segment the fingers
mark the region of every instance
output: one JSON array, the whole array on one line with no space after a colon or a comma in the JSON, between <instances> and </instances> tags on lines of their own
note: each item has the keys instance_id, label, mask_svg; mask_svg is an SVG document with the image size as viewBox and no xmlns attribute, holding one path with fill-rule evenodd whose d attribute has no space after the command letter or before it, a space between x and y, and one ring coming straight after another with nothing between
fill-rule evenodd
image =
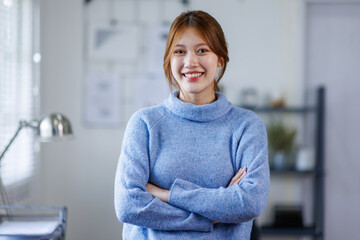
<instances>
[{"instance_id":1,"label":"fingers","mask_svg":"<svg viewBox=\"0 0 360 240\"><path fill-rule=\"evenodd\" d=\"M238 172L236 174L232 179L229 185L230 186L234 184L237 179L238 181L238 179L241 175L241 173L242 175L245 169L244 167L244 169L240 168Z\"/></svg>"},{"instance_id":2,"label":"fingers","mask_svg":"<svg viewBox=\"0 0 360 240\"><path fill-rule=\"evenodd\" d=\"M239 170L236 174L232 179L228 186L230 187L231 186L236 183L237 184L239 184L241 180L245 177L247 169L246 167L242 169L239 169Z\"/></svg>"},{"instance_id":3,"label":"fingers","mask_svg":"<svg viewBox=\"0 0 360 240\"><path fill-rule=\"evenodd\" d=\"M236 180L234 184L239 184L241 180L245 177L246 173L246 171L242 172L244 173L239 177L240 178Z\"/></svg>"}]
</instances>

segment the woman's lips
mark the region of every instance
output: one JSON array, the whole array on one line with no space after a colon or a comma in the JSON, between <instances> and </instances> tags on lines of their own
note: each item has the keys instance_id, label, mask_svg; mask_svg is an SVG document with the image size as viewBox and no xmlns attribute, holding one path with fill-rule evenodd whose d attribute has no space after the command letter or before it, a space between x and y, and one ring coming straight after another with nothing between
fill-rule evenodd
<instances>
[{"instance_id":1,"label":"woman's lips","mask_svg":"<svg viewBox=\"0 0 360 240\"><path fill-rule=\"evenodd\" d=\"M186 78L187 78L188 81L195 81L199 79L204 73L198 72L194 73L183 73L182 75Z\"/></svg>"}]
</instances>

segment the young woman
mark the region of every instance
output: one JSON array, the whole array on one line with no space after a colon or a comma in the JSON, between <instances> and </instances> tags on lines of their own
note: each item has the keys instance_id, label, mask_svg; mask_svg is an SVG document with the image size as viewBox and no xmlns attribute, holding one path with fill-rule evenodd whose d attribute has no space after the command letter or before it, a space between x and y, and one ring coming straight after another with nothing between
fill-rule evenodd
<instances>
[{"instance_id":1,"label":"young woman","mask_svg":"<svg viewBox=\"0 0 360 240\"><path fill-rule=\"evenodd\" d=\"M269 174L266 130L263 123L254 113L244 109L233 107L223 94L219 92L218 84L225 71L229 59L226 41L219 23L210 15L201 11L189 11L178 16L171 25L164 58L164 70L170 85L177 88L163 104L138 111L130 119L126 129L115 180L115 208L118 219L123 223L123 239L139 240L146 239L189 239L193 240L206 239L249 239L253 219L261 214L266 205L269 189Z\"/></svg>"}]
</instances>

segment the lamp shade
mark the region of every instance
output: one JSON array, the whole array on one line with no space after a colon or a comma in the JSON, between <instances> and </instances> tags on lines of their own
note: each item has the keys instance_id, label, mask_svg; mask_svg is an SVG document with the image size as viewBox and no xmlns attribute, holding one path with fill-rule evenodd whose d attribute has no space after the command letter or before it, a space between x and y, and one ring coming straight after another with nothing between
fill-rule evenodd
<instances>
[{"instance_id":1,"label":"lamp shade","mask_svg":"<svg viewBox=\"0 0 360 240\"><path fill-rule=\"evenodd\" d=\"M43 142L46 142L59 140L66 139L70 137L71 138L73 133L72 130L70 122L67 117L59 113L53 113L41 119L38 123L38 132L39 140Z\"/></svg>"}]
</instances>

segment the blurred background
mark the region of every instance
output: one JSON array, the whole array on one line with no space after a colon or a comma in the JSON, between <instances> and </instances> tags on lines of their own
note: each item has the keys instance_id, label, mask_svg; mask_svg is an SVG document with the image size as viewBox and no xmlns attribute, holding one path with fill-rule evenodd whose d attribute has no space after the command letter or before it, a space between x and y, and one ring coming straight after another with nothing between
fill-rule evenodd
<instances>
[{"instance_id":1,"label":"blurred background","mask_svg":"<svg viewBox=\"0 0 360 240\"><path fill-rule=\"evenodd\" d=\"M169 24L184 10L204 10L216 18L223 28L228 43L230 62L220 86L233 105L251 108L264 118L271 138L282 139L289 144L281 148L273 142L269 145L271 154L272 184L268 207L256 221L262 239L306 239L316 235L322 240L355 239L357 235L356 227L360 214L360 174L359 122L360 118L360 1L354 0L160 0L0 0L0 151L5 147L18 126L19 119L38 119L52 112L61 112L69 118L74 132L74 140L54 143L38 143L31 128L21 132L1 161L1 176L11 204L68 206L67 236L68 240L95 239L121 239L122 225L115 217L113 198L114 178L125 126L130 116L139 108L160 103L168 96L169 91L162 69L162 60ZM319 117L319 104L316 93L321 85L325 90L323 121ZM324 146L323 155L319 156L319 146ZM278 150L286 155L279 157Z\"/></svg>"}]
</instances>

